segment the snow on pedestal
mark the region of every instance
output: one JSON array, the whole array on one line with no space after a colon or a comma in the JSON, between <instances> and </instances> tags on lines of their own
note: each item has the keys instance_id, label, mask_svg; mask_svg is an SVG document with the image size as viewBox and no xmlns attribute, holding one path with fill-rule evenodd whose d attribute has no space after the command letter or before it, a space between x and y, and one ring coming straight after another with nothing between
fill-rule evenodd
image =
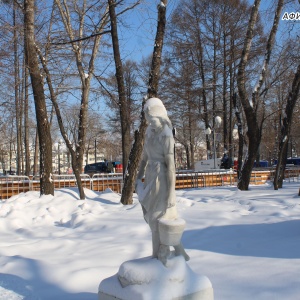
<instances>
[{"instance_id":1,"label":"snow on pedestal","mask_svg":"<svg viewBox=\"0 0 300 300\"><path fill-rule=\"evenodd\" d=\"M213 300L213 289L210 280L206 277L193 272L182 256L175 256L168 259L166 267L157 259L149 257L133 260L125 262L121 265L117 274L111 277L105 279L100 283L98 292L99 300L152 300L156 299L161 300Z\"/></svg>"}]
</instances>

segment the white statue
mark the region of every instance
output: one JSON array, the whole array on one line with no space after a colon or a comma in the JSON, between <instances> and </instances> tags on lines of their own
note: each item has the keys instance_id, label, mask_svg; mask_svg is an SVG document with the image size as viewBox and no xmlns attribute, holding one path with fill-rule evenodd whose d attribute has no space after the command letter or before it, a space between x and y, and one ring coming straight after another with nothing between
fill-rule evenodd
<instances>
[{"instance_id":1,"label":"white statue","mask_svg":"<svg viewBox=\"0 0 300 300\"><path fill-rule=\"evenodd\" d=\"M213 300L213 290L210 280L206 277L195 273L186 262L189 258L181 243L181 238L185 225L185 221L177 217L175 186L174 140L172 130L172 126L163 103L158 98L151 98L146 103L144 110L148 124L142 160L136 184L136 191L143 210L144 218L149 225L152 233L153 257L139 258L122 263L117 274L101 281L98 292L99 300L157 299L173 300L178 299ZM170 247L174 247L175 251L170 251ZM144 183L141 181L145 175Z\"/></svg>"},{"instance_id":2,"label":"white statue","mask_svg":"<svg viewBox=\"0 0 300 300\"><path fill-rule=\"evenodd\" d=\"M171 253L169 246L173 246L175 250L175 256L183 255L186 260L190 260L180 241L185 224L184 220L177 218L175 187L176 176L174 158L174 141L172 129L172 125L167 115L167 112L161 100L157 98L151 98L147 100L144 109L145 115L148 125L146 133L143 155L137 178L136 191L143 210L145 221L149 224L152 234L153 257L160 259L165 264ZM159 222L165 227L171 228L171 235L175 234L179 230L179 238L177 242L170 242L174 238L162 238L163 234L160 234ZM144 183L141 181L145 175Z\"/></svg>"}]
</instances>

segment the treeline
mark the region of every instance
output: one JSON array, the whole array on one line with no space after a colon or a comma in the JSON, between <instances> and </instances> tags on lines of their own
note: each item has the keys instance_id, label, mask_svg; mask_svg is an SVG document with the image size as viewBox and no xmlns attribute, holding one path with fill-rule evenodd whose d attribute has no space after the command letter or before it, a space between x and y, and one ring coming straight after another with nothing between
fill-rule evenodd
<instances>
[{"instance_id":1,"label":"treeline","mask_svg":"<svg viewBox=\"0 0 300 300\"><path fill-rule=\"evenodd\" d=\"M299 155L299 40L296 21L281 21L284 12L297 11L299 5L297 1L275 1L265 6L258 1L229 0L225 1L191 0L178 2L175 9L167 14L170 1L157 1L150 10L142 1L57 0L51 1L5 1L1 3L0 15L1 37L0 76L3 90L0 100L1 119L0 124L0 158L3 166L7 168L13 158L12 151L16 153L17 174L41 173L42 193L54 193L51 182L53 145L62 139L71 158L72 168L77 178L81 199L84 195L80 182L80 174L88 152L92 149L114 159L122 155L124 168L129 161L131 144L139 131L143 97L159 96L165 104L176 131L178 167L193 168L196 160L212 157L215 153L220 157L225 151L230 158L239 157L239 189L248 189L250 173L255 161L277 159L282 155L280 162L288 155ZM135 56L127 57L117 31L127 32L126 18L130 12L141 10L156 25L156 41L153 35L153 57L145 57L140 61L135 60ZM157 55L157 37L165 47L155 64L152 58ZM156 93L148 88L153 74L157 74ZM282 184L282 165L278 163L278 177L274 186ZM221 117L221 124L215 121L217 117ZM126 192L128 199L132 194Z\"/></svg>"}]
</instances>

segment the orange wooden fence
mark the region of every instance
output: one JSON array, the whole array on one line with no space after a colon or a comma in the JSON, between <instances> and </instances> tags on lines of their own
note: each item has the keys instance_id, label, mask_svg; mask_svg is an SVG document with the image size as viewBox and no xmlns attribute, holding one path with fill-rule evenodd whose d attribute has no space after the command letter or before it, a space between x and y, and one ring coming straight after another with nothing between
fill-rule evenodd
<instances>
[{"instance_id":1,"label":"orange wooden fence","mask_svg":"<svg viewBox=\"0 0 300 300\"><path fill-rule=\"evenodd\" d=\"M221 171L219 172L211 171L205 172L180 172L176 174L176 189L195 188L220 186L233 185L237 185L237 176L235 172L231 171ZM0 177L0 199L4 200L23 192L32 191L39 191L40 187L40 183L39 178L30 178L26 176L8 176L4 177ZM122 173L115 173L113 174L96 174L91 177L85 174L81 175L83 186L94 191L103 192L108 188L117 193L121 193L123 184ZM266 183L269 180L273 180L275 170L262 170L258 171L252 171L250 184L258 185ZM70 187L76 187L77 183L74 175L53 175L54 188L58 189ZM300 181L300 168L292 168L285 171L285 179L291 181Z\"/></svg>"}]
</instances>

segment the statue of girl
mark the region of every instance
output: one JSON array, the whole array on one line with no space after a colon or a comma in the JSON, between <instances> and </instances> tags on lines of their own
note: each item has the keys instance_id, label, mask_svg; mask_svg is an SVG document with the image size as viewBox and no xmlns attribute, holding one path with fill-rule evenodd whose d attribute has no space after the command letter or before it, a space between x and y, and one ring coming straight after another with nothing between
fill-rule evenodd
<instances>
[{"instance_id":1,"label":"statue of girl","mask_svg":"<svg viewBox=\"0 0 300 300\"><path fill-rule=\"evenodd\" d=\"M146 101L144 109L145 115L148 125L146 133L142 159L137 177L136 191L140 202L142 206L145 221L148 223L152 233L152 239L153 257L157 258L166 257L166 251L169 253L169 246L167 250L165 245L161 245L159 236L158 223L160 218L172 220L177 218L175 186L176 174L174 158L174 141L172 124L167 114L165 107L160 99L156 98L151 98ZM174 246L176 256L183 255L186 260L189 260L189 256L186 253L181 243L178 245ZM141 181L145 175L144 183Z\"/></svg>"}]
</instances>

